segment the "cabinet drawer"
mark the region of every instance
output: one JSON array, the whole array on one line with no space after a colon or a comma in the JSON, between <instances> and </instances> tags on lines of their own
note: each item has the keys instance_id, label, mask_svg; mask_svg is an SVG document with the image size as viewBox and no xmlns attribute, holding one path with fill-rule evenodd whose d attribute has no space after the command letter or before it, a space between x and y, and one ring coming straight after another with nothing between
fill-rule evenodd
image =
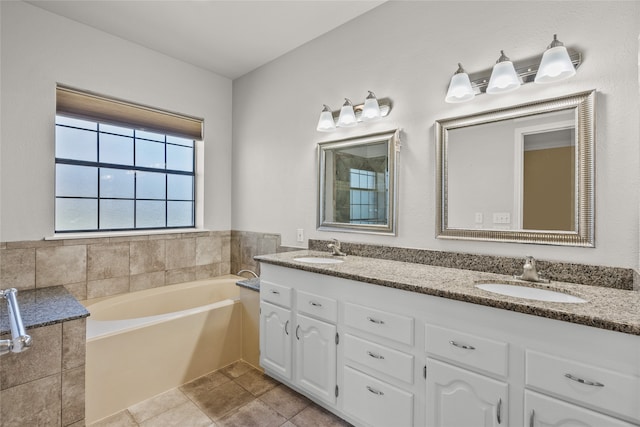
<instances>
[{"instance_id":1,"label":"cabinet drawer","mask_svg":"<svg viewBox=\"0 0 640 427\"><path fill-rule=\"evenodd\" d=\"M477 369L498 375L506 378L508 371L508 343L501 342L464 333L450 329L430 325L426 325L425 332L425 350L432 355L462 364L472 369Z\"/></svg>"},{"instance_id":2,"label":"cabinet drawer","mask_svg":"<svg viewBox=\"0 0 640 427\"><path fill-rule=\"evenodd\" d=\"M632 375L624 374L599 367L529 350L526 353L526 386L558 396L596 409L631 418L636 422L640 421L640 378Z\"/></svg>"},{"instance_id":3,"label":"cabinet drawer","mask_svg":"<svg viewBox=\"0 0 640 427\"><path fill-rule=\"evenodd\" d=\"M325 297L302 291L297 291L297 311L335 324L337 321L337 300Z\"/></svg>"},{"instance_id":4,"label":"cabinet drawer","mask_svg":"<svg viewBox=\"0 0 640 427\"><path fill-rule=\"evenodd\" d=\"M260 296L263 301L267 301L287 308L291 308L292 302L292 288L276 284L266 281L262 280L260 286Z\"/></svg>"},{"instance_id":5,"label":"cabinet drawer","mask_svg":"<svg viewBox=\"0 0 640 427\"><path fill-rule=\"evenodd\" d=\"M414 371L414 356L353 336L349 334L345 334L344 343L344 352L345 358L353 361L375 370L411 384L413 383Z\"/></svg>"},{"instance_id":6,"label":"cabinet drawer","mask_svg":"<svg viewBox=\"0 0 640 427\"><path fill-rule=\"evenodd\" d=\"M414 325L414 319L409 317L371 308L349 303L345 303L345 324L352 327L386 338L408 345L413 345Z\"/></svg>"},{"instance_id":7,"label":"cabinet drawer","mask_svg":"<svg viewBox=\"0 0 640 427\"><path fill-rule=\"evenodd\" d=\"M390 426L401 427L413 425L413 394L376 379L349 367L344 367L344 396L343 405L344 411L372 426L388 427Z\"/></svg>"}]
</instances>

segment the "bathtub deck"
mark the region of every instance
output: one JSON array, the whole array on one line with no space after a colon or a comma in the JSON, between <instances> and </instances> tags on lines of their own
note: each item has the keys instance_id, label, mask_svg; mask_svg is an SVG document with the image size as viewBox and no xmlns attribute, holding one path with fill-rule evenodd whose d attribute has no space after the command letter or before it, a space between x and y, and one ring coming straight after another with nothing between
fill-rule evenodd
<instances>
[{"instance_id":1,"label":"bathtub deck","mask_svg":"<svg viewBox=\"0 0 640 427\"><path fill-rule=\"evenodd\" d=\"M280 426L287 427L324 426L348 427L348 423L328 412L284 385L264 375L247 363L240 361L192 381L184 385L134 405L123 411L90 425L90 427L137 427L165 427L178 426L182 427L217 426L253 427Z\"/></svg>"}]
</instances>

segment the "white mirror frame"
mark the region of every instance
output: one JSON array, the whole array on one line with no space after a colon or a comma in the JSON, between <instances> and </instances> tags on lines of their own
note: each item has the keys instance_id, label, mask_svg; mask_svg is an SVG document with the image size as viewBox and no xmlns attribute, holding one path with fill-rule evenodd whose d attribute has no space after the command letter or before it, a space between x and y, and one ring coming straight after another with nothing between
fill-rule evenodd
<instances>
[{"instance_id":1,"label":"white mirror frame","mask_svg":"<svg viewBox=\"0 0 640 427\"><path fill-rule=\"evenodd\" d=\"M318 201L317 229L321 231L335 231L374 234L397 235L397 166L400 144L399 129L386 132L354 137L341 140L318 143ZM389 184L388 197L387 224L357 224L327 221L325 217L325 182L326 152L330 150L367 145L382 142L387 142L387 153Z\"/></svg>"},{"instance_id":2,"label":"white mirror frame","mask_svg":"<svg viewBox=\"0 0 640 427\"><path fill-rule=\"evenodd\" d=\"M435 122L435 129L437 157L436 174L437 185L436 198L436 237L442 239L454 239L484 241L511 242L566 246L595 247L595 213L594 209L595 191L595 167L594 163L595 135L595 90L575 94L471 115L439 120ZM455 129L567 109L575 109L576 161L576 231L455 229L448 226L448 172L447 168L448 160L447 148L449 131Z\"/></svg>"}]
</instances>

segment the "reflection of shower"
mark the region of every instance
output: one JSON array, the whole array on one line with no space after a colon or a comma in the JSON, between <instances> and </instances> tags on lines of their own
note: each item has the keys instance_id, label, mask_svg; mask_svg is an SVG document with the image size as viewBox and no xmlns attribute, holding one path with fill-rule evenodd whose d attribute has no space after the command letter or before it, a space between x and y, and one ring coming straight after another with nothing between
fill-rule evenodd
<instances>
[{"instance_id":1,"label":"reflection of shower","mask_svg":"<svg viewBox=\"0 0 640 427\"><path fill-rule=\"evenodd\" d=\"M7 309L9 317L11 333L11 339L0 340L0 355L11 352L15 353L19 353L28 349L32 345L32 340L30 336L26 334L16 297L17 291L14 287L6 290L0 290L0 297L7 300Z\"/></svg>"}]
</instances>

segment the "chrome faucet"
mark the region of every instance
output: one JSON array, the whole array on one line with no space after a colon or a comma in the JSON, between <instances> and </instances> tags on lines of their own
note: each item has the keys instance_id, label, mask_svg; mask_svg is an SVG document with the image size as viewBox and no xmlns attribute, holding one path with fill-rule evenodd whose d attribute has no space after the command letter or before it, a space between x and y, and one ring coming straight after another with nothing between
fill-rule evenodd
<instances>
[{"instance_id":1,"label":"chrome faucet","mask_svg":"<svg viewBox=\"0 0 640 427\"><path fill-rule=\"evenodd\" d=\"M539 283L550 283L550 280L539 277L539 273L536 269L536 262L533 256L528 256L525 258L525 262L523 266L523 274L518 276L516 275L513 276L515 279L532 282Z\"/></svg>"},{"instance_id":2,"label":"chrome faucet","mask_svg":"<svg viewBox=\"0 0 640 427\"><path fill-rule=\"evenodd\" d=\"M243 273L249 273L255 277L255 278L259 278L259 277L254 271L246 269L242 269L235 274L239 276Z\"/></svg>"},{"instance_id":3,"label":"chrome faucet","mask_svg":"<svg viewBox=\"0 0 640 427\"><path fill-rule=\"evenodd\" d=\"M336 239L332 239L332 243L328 244L327 247L332 250L332 255L335 256L346 256L346 253L342 252L341 249L341 243Z\"/></svg>"}]
</instances>

